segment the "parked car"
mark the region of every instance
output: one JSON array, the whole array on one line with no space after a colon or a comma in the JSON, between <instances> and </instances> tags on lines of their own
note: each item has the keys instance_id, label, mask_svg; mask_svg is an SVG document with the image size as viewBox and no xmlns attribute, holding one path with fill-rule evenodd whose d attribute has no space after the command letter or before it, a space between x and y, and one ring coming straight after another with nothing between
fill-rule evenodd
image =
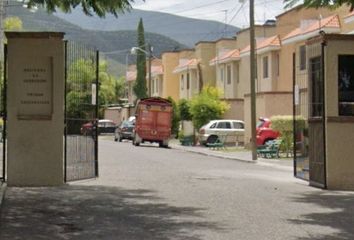
<instances>
[{"instance_id":1,"label":"parked car","mask_svg":"<svg viewBox=\"0 0 354 240\"><path fill-rule=\"evenodd\" d=\"M114 135L114 141L118 141L120 142L124 139L132 140L133 138L134 122L128 121L123 121L116 129Z\"/></svg>"},{"instance_id":2,"label":"parked car","mask_svg":"<svg viewBox=\"0 0 354 240\"><path fill-rule=\"evenodd\" d=\"M105 119L101 119L99 120L98 121L98 134L113 133L114 133L117 126L116 125L112 120ZM85 135L92 134L93 124L93 122L90 122L83 124L81 128L81 134Z\"/></svg>"},{"instance_id":3,"label":"parked car","mask_svg":"<svg viewBox=\"0 0 354 240\"><path fill-rule=\"evenodd\" d=\"M225 141L225 143L231 143L236 144L236 142L244 142L244 122L240 120L212 120L207 124L203 126L199 129L199 133L198 136L199 143L204 145L209 142L213 142L218 138L223 138Z\"/></svg>"},{"instance_id":4,"label":"parked car","mask_svg":"<svg viewBox=\"0 0 354 240\"><path fill-rule=\"evenodd\" d=\"M279 137L279 132L275 131L272 129L271 128L271 123L270 119L266 118L259 118L259 122L257 123L256 134L256 140L258 147L259 145L263 145L268 141L273 140Z\"/></svg>"}]
</instances>

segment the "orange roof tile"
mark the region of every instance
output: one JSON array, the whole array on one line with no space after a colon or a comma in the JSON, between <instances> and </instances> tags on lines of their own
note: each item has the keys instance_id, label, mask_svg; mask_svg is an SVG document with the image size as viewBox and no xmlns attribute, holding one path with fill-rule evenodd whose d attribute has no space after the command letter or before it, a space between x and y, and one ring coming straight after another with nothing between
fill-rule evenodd
<instances>
[{"instance_id":1,"label":"orange roof tile","mask_svg":"<svg viewBox=\"0 0 354 240\"><path fill-rule=\"evenodd\" d=\"M279 47L281 46L281 42L279 36L277 35L271 37L263 39L258 39L256 42L256 50L258 51L262 49L264 49L270 47ZM242 52L240 53L245 53L250 51L250 45L249 45L240 51Z\"/></svg>"},{"instance_id":2,"label":"orange roof tile","mask_svg":"<svg viewBox=\"0 0 354 240\"><path fill-rule=\"evenodd\" d=\"M196 68L197 64L198 64L198 60L194 58L193 58L179 64L174 70L174 72L178 72L186 70L189 68Z\"/></svg>"},{"instance_id":3,"label":"orange roof tile","mask_svg":"<svg viewBox=\"0 0 354 240\"><path fill-rule=\"evenodd\" d=\"M317 31L323 28L327 28L340 29L340 23L338 15L334 15L330 16L321 20L315 21L311 24L310 24L306 27L302 28L300 27L295 29L288 34L282 39L283 41L300 35L304 35L312 32Z\"/></svg>"},{"instance_id":4,"label":"orange roof tile","mask_svg":"<svg viewBox=\"0 0 354 240\"><path fill-rule=\"evenodd\" d=\"M134 81L136 80L137 72L135 71L129 71L127 72L126 73L126 81Z\"/></svg>"},{"instance_id":5,"label":"orange roof tile","mask_svg":"<svg viewBox=\"0 0 354 240\"><path fill-rule=\"evenodd\" d=\"M215 64L219 62L225 62L230 61L239 57L240 57L240 53L238 49L234 49L229 51L228 51L220 56L218 57L213 58L210 62L209 61L210 65L211 65Z\"/></svg>"},{"instance_id":6,"label":"orange roof tile","mask_svg":"<svg viewBox=\"0 0 354 240\"><path fill-rule=\"evenodd\" d=\"M162 65L158 65L156 66L152 65L151 68L151 74L156 76L157 75L162 75L163 73L163 67Z\"/></svg>"}]
</instances>

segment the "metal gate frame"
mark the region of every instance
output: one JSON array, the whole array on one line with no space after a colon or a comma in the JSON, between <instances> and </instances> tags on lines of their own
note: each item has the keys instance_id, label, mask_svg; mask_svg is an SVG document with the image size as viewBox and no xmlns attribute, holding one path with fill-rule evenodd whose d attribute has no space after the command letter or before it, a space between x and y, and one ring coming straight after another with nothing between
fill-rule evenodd
<instances>
[{"instance_id":1,"label":"metal gate frame","mask_svg":"<svg viewBox=\"0 0 354 240\"><path fill-rule=\"evenodd\" d=\"M91 120L92 124L92 134L83 136L77 136L77 138L82 138L93 139L94 143L93 154L93 161L94 171L90 171L91 174L80 175L80 169L76 172L78 176L74 178L69 178L68 175L70 164L68 160L68 151L71 141L69 143L68 138L69 134L68 131L68 127L69 121L74 119L69 119L67 112L67 106L68 80L68 73L69 69L68 64L69 63L68 52L69 44L76 44L78 47L78 44L65 41L65 90L64 97L65 101L64 108L64 127L65 125L64 134L64 178L65 182L95 178L99 176L98 165L98 133L97 129L98 117L98 107L99 101L98 97L99 91L99 51L80 45L79 49L78 54L82 54L86 51L90 51L93 53L95 65L95 78L92 83L96 85L95 94L96 95L95 102L95 108L93 112L92 112L94 116L90 119L75 119L78 120ZM90 153L89 151L85 153ZM83 168L83 166L80 167Z\"/></svg>"},{"instance_id":2,"label":"metal gate frame","mask_svg":"<svg viewBox=\"0 0 354 240\"><path fill-rule=\"evenodd\" d=\"M0 47L3 47L4 58L3 65L3 82L2 97L1 102L3 113L2 111L3 119L3 124L1 140L2 148L2 169L1 173L0 180L5 182L6 180L6 165L7 157L6 159L7 154L6 147L7 142L6 141L6 136L7 116L7 46L5 43L4 45Z\"/></svg>"},{"instance_id":3,"label":"metal gate frame","mask_svg":"<svg viewBox=\"0 0 354 240\"><path fill-rule=\"evenodd\" d=\"M298 54L294 53L293 56L293 125L294 132L293 139L294 150L293 154L294 158L294 176L309 181L310 185L322 188L327 188L326 169L326 133L325 129L326 125L325 116L325 92L324 77L325 61L324 62L326 42L312 41L311 39L306 42L306 72L302 80L298 70L300 64L295 61ZM323 107L321 109L322 115L316 118L316 122L321 121L321 125L317 124L317 129L310 129L311 122L310 120L315 119L311 117L311 107L313 106L311 88L311 70L310 61L308 61L314 57L320 57L320 79L322 86L322 102L318 103ZM307 133L309 145L309 152L313 154L308 153L303 156L298 156L299 149L297 139L297 130L295 117L299 115L305 115L306 124L308 127ZM318 160L318 154L314 152L314 144L318 144L323 150L322 156ZM299 170L301 168L299 163L303 164L308 160L308 176ZM317 131L320 130L323 137L322 139L311 138L311 132ZM319 170L323 172L323 176L320 176L320 181L315 174ZM318 165L321 169L315 169L313 166L321 162L323 163ZM301 90L308 91L303 95L301 95ZM300 98L304 95L304 99ZM302 86L305 89L301 89Z\"/></svg>"}]
</instances>

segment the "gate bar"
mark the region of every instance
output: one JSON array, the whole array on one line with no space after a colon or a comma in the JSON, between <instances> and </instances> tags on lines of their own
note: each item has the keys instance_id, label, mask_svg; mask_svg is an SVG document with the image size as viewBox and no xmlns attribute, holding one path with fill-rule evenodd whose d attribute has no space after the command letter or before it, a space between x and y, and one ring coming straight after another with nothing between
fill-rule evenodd
<instances>
[{"instance_id":1,"label":"gate bar","mask_svg":"<svg viewBox=\"0 0 354 240\"><path fill-rule=\"evenodd\" d=\"M294 145L293 150L293 173L295 178L297 175L297 159L296 152L297 148L296 141L296 118L296 114L295 97L295 93L296 75L296 58L295 51L292 55L292 59L293 69L292 73L293 75L293 147Z\"/></svg>"},{"instance_id":2,"label":"gate bar","mask_svg":"<svg viewBox=\"0 0 354 240\"><path fill-rule=\"evenodd\" d=\"M65 41L64 44L64 62L65 60L64 69L64 79L65 83L64 84L64 182L67 182L67 111L67 100L66 96L67 92L67 60L68 62L67 55L67 49L68 41Z\"/></svg>"},{"instance_id":3,"label":"gate bar","mask_svg":"<svg viewBox=\"0 0 354 240\"><path fill-rule=\"evenodd\" d=\"M4 110L3 117L3 132L2 136L3 146L2 152L3 156L2 171L2 178L5 182L6 176L6 133L7 123L6 125L7 119L7 46L8 45L4 44L4 63L3 78L4 82L3 93L3 112Z\"/></svg>"},{"instance_id":4,"label":"gate bar","mask_svg":"<svg viewBox=\"0 0 354 240\"><path fill-rule=\"evenodd\" d=\"M325 48L327 44L325 39L323 35L323 38L321 44L321 70L320 75L321 73L322 89L323 101L322 106L322 110L323 138L323 147L324 151L323 152L323 161L324 167L323 165L324 175L324 189L327 189L327 177L326 173L327 169L326 156L326 109L325 105L326 101L325 94L325 72L324 68L325 60Z\"/></svg>"},{"instance_id":5,"label":"gate bar","mask_svg":"<svg viewBox=\"0 0 354 240\"><path fill-rule=\"evenodd\" d=\"M99 106L98 107L99 101L98 102L99 96L99 57L99 52L100 51L96 50L96 104L95 113L96 117L95 122L96 122L95 141L95 176L97 177L99 176L98 163L98 122L99 114L98 110Z\"/></svg>"}]
</instances>

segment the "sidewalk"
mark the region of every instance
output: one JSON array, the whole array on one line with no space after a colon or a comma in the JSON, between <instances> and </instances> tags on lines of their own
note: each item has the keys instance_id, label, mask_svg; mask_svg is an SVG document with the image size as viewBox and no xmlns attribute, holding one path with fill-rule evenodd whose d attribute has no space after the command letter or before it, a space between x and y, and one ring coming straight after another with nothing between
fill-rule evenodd
<instances>
[{"instance_id":1,"label":"sidewalk","mask_svg":"<svg viewBox=\"0 0 354 240\"><path fill-rule=\"evenodd\" d=\"M256 161L252 160L252 155L251 151L246 150L230 152L219 150L213 150L203 146L183 146L176 140L171 140L169 146L173 149L177 149L183 151L191 152L208 156L216 157L233 160L241 161L260 165L265 166L291 171L293 171L293 158L283 159L272 159L258 158Z\"/></svg>"}]
</instances>

